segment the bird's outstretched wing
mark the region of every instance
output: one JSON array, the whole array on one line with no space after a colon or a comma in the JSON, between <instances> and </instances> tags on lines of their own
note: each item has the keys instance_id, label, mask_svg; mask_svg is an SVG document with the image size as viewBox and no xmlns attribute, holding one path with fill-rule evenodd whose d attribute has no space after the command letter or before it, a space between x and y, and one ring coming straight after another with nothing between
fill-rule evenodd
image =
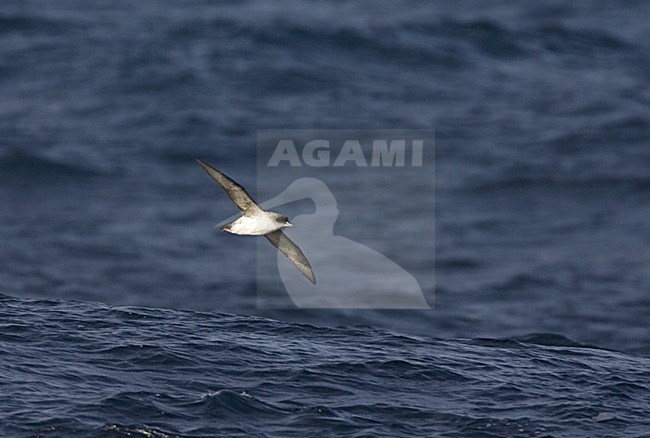
<instances>
[{"instance_id":1,"label":"bird's outstretched wing","mask_svg":"<svg viewBox=\"0 0 650 438\"><path fill-rule=\"evenodd\" d=\"M239 209L242 213L258 211L262 211L258 205L253 200L243 187L227 176L197 158L198 164L215 180L219 183L226 193Z\"/></svg>"},{"instance_id":2,"label":"bird's outstretched wing","mask_svg":"<svg viewBox=\"0 0 650 438\"><path fill-rule=\"evenodd\" d=\"M280 229L271 233L264 235L276 248L290 260L293 264L312 284L316 283L315 275L309 262L304 254L299 247L284 234Z\"/></svg>"}]
</instances>

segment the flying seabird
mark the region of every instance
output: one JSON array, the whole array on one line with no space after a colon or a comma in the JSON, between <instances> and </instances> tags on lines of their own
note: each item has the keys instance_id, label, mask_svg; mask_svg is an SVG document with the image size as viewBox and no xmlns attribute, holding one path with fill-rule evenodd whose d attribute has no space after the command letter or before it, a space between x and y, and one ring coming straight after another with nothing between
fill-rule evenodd
<instances>
[{"instance_id":1,"label":"flying seabird","mask_svg":"<svg viewBox=\"0 0 650 438\"><path fill-rule=\"evenodd\" d=\"M281 228L293 226L286 215L262 210L253 200L243 187L227 176L202 161L197 159L198 164L215 180L219 183L229 197L241 211L242 216L236 220L221 227L222 231L240 235L263 235L283 254L290 260L293 264L312 284L316 283L315 275L309 262L301 249L282 232Z\"/></svg>"}]
</instances>

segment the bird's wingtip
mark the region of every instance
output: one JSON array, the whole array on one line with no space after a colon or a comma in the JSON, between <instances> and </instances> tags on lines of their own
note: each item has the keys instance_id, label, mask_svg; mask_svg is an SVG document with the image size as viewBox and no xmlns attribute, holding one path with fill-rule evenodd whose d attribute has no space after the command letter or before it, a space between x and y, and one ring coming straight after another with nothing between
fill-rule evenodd
<instances>
[{"instance_id":1,"label":"bird's wingtip","mask_svg":"<svg viewBox=\"0 0 650 438\"><path fill-rule=\"evenodd\" d=\"M196 158L195 157L196 162L200 165L203 170L204 170L208 173L210 173L210 171L214 170L212 167L205 162L200 159Z\"/></svg>"}]
</instances>

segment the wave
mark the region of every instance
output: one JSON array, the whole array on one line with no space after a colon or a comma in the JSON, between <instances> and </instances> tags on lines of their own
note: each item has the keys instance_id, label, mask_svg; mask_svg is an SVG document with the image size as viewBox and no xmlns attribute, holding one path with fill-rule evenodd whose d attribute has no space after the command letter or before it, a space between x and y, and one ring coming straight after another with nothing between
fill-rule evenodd
<instances>
[{"instance_id":1,"label":"wave","mask_svg":"<svg viewBox=\"0 0 650 438\"><path fill-rule=\"evenodd\" d=\"M650 136L650 120L645 117L635 115L608 121L592 127L560 135L544 142L543 146L560 156L585 154L592 153L596 150L604 149L608 151L617 147L625 148L625 150L633 151L634 149L645 150L647 140Z\"/></svg>"},{"instance_id":2,"label":"wave","mask_svg":"<svg viewBox=\"0 0 650 438\"><path fill-rule=\"evenodd\" d=\"M619 53L637 52L641 50L631 43L602 30L572 29L557 23L522 29L510 27L497 20L482 19L474 20L461 20L443 17L436 20L423 21L416 19L387 22L371 22L367 24L354 26L347 24L328 23L324 25L307 21L299 23L287 20L275 20L266 24L244 22L225 18L193 20L176 25L169 30L168 37L194 39L219 37L240 40L245 47L280 46L296 51L310 51L317 47L321 50L352 50L361 58L366 55L403 62L416 61L419 65L423 62L453 68L464 66L467 47L489 57L505 59L538 55L542 51L558 54L589 56L604 52Z\"/></svg>"},{"instance_id":3,"label":"wave","mask_svg":"<svg viewBox=\"0 0 650 438\"><path fill-rule=\"evenodd\" d=\"M634 45L622 39L600 30L584 30L570 29L558 24L554 24L541 27L529 35L541 44L545 51L555 52L583 56L594 56L595 54L608 52L625 53L636 49Z\"/></svg>"},{"instance_id":4,"label":"wave","mask_svg":"<svg viewBox=\"0 0 650 438\"><path fill-rule=\"evenodd\" d=\"M118 308L93 303L20 299L0 294L0 330L22 325L30 330L12 330L11 336L0 338L4 396L0 397L0 420L3 432L14 437L43 434L105 436L209 436L233 434L284 436L299 428L307 435L328 433L412 436L444 433L518 435L560 430L570 434L597 427L603 435L624 428L632 433L650 425L646 416L650 406L643 395L650 389L649 359L589 346L554 333L536 333L500 339L438 339L400 335L368 327L325 328L254 317L156 309ZM20 393L20 404L11 400Z\"/></svg>"},{"instance_id":5,"label":"wave","mask_svg":"<svg viewBox=\"0 0 650 438\"><path fill-rule=\"evenodd\" d=\"M0 35L12 33L24 33L32 35L37 34L59 35L83 29L85 28L81 23L69 20L57 19L57 20L31 15L32 16L22 15L0 15Z\"/></svg>"},{"instance_id":6,"label":"wave","mask_svg":"<svg viewBox=\"0 0 650 438\"><path fill-rule=\"evenodd\" d=\"M359 63L373 61L380 59L395 64L439 66L445 68L460 68L464 63L451 47L441 47L411 40L398 35L399 29L376 25L365 28L326 26L277 20L264 25L252 25L224 19L212 20L197 20L182 24L169 31L168 38L213 38L217 35L237 41L236 46L241 50L252 50L269 49L277 47L304 54L294 69L284 73L295 76L293 82L309 80L310 85L315 73L323 81L332 81L332 76L324 73L329 69L339 69L343 66L336 64L322 65L309 62L316 52L321 56L333 56L337 57L353 55ZM306 72L299 70L308 66L317 67ZM228 56L228 52L220 54Z\"/></svg>"},{"instance_id":7,"label":"wave","mask_svg":"<svg viewBox=\"0 0 650 438\"><path fill-rule=\"evenodd\" d=\"M11 149L0 156L0 179L20 178L21 180L30 179L42 179L49 180L59 178L70 178L102 176L111 171L107 166L93 163L86 159L82 160L78 160L74 158L53 158L46 155L33 152L27 152L15 149Z\"/></svg>"},{"instance_id":8,"label":"wave","mask_svg":"<svg viewBox=\"0 0 650 438\"><path fill-rule=\"evenodd\" d=\"M491 192L511 189L518 191L536 188L561 189L579 189L612 190L622 189L635 192L645 192L650 190L650 177L639 175L622 176L602 174L585 176L560 174L553 172L549 172L545 175L526 175L507 176L496 178L475 179L465 184L465 189L470 192L479 193Z\"/></svg>"}]
</instances>

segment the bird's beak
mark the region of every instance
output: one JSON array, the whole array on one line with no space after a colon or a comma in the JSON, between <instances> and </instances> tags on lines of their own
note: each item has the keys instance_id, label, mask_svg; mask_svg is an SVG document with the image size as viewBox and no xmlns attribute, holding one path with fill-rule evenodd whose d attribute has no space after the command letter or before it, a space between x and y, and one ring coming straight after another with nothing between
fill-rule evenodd
<instances>
[{"instance_id":1,"label":"bird's beak","mask_svg":"<svg viewBox=\"0 0 650 438\"><path fill-rule=\"evenodd\" d=\"M285 226L288 227L293 227L293 224L288 221L286 223L285 221Z\"/></svg>"}]
</instances>

